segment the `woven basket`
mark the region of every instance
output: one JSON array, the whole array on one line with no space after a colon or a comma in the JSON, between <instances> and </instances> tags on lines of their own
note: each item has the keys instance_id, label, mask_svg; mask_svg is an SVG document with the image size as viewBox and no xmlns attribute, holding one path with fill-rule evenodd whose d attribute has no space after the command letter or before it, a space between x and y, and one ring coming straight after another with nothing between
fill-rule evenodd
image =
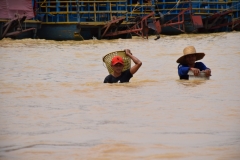
<instances>
[{"instance_id":1,"label":"woven basket","mask_svg":"<svg viewBox=\"0 0 240 160\"><path fill-rule=\"evenodd\" d=\"M103 62L104 62L106 67L108 70L109 74L113 73L113 71L111 65L112 58L115 56L121 56L123 58L124 66L123 71L128 70L126 69L130 69L131 65L131 61L130 57L125 54L125 51L114 51L116 52L112 52L108 54L103 57Z\"/></svg>"}]
</instances>

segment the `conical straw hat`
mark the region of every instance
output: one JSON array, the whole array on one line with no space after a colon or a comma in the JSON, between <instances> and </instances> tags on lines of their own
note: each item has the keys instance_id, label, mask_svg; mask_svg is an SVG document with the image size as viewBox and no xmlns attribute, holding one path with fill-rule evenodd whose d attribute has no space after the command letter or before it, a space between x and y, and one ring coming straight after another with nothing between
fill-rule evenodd
<instances>
[{"instance_id":1,"label":"conical straw hat","mask_svg":"<svg viewBox=\"0 0 240 160\"><path fill-rule=\"evenodd\" d=\"M183 51L183 56L182 56L179 58L178 59L176 62L182 64L186 64L185 56L193 54L197 55L196 56L196 61L202 59L205 55L205 53L197 53L195 47L193 46L187 46L189 47L185 47Z\"/></svg>"}]
</instances>

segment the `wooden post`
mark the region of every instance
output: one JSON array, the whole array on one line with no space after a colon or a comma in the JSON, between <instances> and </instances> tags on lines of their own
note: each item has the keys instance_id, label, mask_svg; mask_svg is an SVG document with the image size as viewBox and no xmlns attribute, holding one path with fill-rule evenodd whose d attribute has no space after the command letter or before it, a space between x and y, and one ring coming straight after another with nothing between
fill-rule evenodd
<instances>
[{"instance_id":1,"label":"wooden post","mask_svg":"<svg viewBox=\"0 0 240 160\"><path fill-rule=\"evenodd\" d=\"M110 20L112 20L112 7L111 2L109 2L110 4L110 10L109 8L110 12Z\"/></svg>"},{"instance_id":2,"label":"wooden post","mask_svg":"<svg viewBox=\"0 0 240 160\"><path fill-rule=\"evenodd\" d=\"M67 16L66 14L67 18L67 22L69 22L69 8L68 1L66 5L67 9Z\"/></svg>"},{"instance_id":3,"label":"wooden post","mask_svg":"<svg viewBox=\"0 0 240 160\"><path fill-rule=\"evenodd\" d=\"M80 22L80 18L79 9L79 0L77 0L77 18L78 24Z\"/></svg>"},{"instance_id":4,"label":"wooden post","mask_svg":"<svg viewBox=\"0 0 240 160\"><path fill-rule=\"evenodd\" d=\"M96 22L96 2L94 2L94 7L93 5L94 9L94 22Z\"/></svg>"},{"instance_id":5,"label":"wooden post","mask_svg":"<svg viewBox=\"0 0 240 160\"><path fill-rule=\"evenodd\" d=\"M47 6L49 3L44 4L46 5L45 9L46 7L46 22L48 22L48 10Z\"/></svg>"}]
</instances>

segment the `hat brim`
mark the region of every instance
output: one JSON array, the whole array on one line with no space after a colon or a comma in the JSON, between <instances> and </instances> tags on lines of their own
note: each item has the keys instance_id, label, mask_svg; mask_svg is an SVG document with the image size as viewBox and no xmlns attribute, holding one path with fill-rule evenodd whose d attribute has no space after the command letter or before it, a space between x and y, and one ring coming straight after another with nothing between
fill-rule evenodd
<instances>
[{"instance_id":1,"label":"hat brim","mask_svg":"<svg viewBox=\"0 0 240 160\"><path fill-rule=\"evenodd\" d=\"M185 56L195 54L196 56L196 61L201 60L205 55L205 53L191 53L193 54L189 54L181 56L176 62L182 64L186 64Z\"/></svg>"},{"instance_id":2,"label":"hat brim","mask_svg":"<svg viewBox=\"0 0 240 160\"><path fill-rule=\"evenodd\" d=\"M120 64L124 65L124 63L119 61L116 62L111 64L113 65L113 66L119 63Z\"/></svg>"}]
</instances>

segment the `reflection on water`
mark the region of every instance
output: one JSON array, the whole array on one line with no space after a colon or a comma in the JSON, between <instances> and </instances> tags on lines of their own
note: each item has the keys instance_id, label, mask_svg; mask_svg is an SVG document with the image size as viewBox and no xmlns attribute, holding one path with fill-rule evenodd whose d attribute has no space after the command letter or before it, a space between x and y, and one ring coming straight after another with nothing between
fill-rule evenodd
<instances>
[{"instance_id":1,"label":"reflection on water","mask_svg":"<svg viewBox=\"0 0 240 160\"><path fill-rule=\"evenodd\" d=\"M240 159L239 149L240 145L240 85L239 81L240 75L239 64L240 60L239 31L229 33L203 34L189 34L174 36L162 36L156 42L152 36L148 40L137 37L130 39L74 41L57 41L24 39L20 40L3 39L0 42L0 159L8 160L45 159L134 159L190 159ZM120 84L103 84L103 80L108 73L107 69L103 66L102 57L108 53L127 48L131 49L132 53L144 63L139 71L135 74L130 83ZM205 52L206 56L202 60L212 71L213 76L207 81L197 80L187 81L178 79L176 61L182 54L182 49L188 45L194 45L198 52Z\"/></svg>"},{"instance_id":2,"label":"reflection on water","mask_svg":"<svg viewBox=\"0 0 240 160\"><path fill-rule=\"evenodd\" d=\"M183 80L176 80L180 83L179 84L183 85L187 87L187 86L192 87L196 87L202 84L204 84L208 81L204 80L187 80L189 81Z\"/></svg>"}]
</instances>

